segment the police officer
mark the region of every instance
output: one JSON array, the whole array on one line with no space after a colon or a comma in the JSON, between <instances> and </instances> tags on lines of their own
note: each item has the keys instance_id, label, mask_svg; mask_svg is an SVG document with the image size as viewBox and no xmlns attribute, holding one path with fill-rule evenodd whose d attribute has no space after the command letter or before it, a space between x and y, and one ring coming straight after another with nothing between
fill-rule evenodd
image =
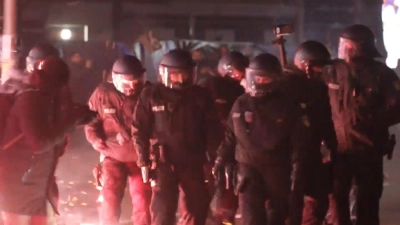
<instances>
[{"instance_id":1,"label":"police officer","mask_svg":"<svg viewBox=\"0 0 400 225\"><path fill-rule=\"evenodd\" d=\"M133 123L133 134L135 147L139 155L138 163L139 167L146 168L149 164L149 140L153 132L161 147L162 153L155 172L156 183L153 189L153 194L151 206L152 218L152 224L160 224L171 225L175 224L176 211L178 204L178 197L180 192L180 224L193 225L204 225L206 219L209 200L209 197L204 179L203 165L206 161L206 151L211 152L216 150L219 142L215 138L221 128L213 100L206 89L194 84L196 66L191 57L190 52L176 49L168 52L163 58L159 67L159 76L160 82L143 90L140 97L135 111Z\"/></svg>"},{"instance_id":2,"label":"police officer","mask_svg":"<svg viewBox=\"0 0 400 225\"><path fill-rule=\"evenodd\" d=\"M338 56L346 62L351 76L351 90L347 90L340 82L339 77L346 78L336 71L328 74L329 90L334 123L338 140L338 148L333 160L334 170L334 197L336 204L335 210L338 217L334 224L347 225L351 224L349 212L349 195L353 177L358 187L357 196L357 224L379 225L379 203L383 188L383 157L388 140L388 123L380 118L381 112L386 112L398 103L398 94L400 83L395 73L384 64L375 60L380 55L375 46L375 38L373 33L366 25L356 24L346 28L340 36L339 43Z\"/></svg>"},{"instance_id":3,"label":"police officer","mask_svg":"<svg viewBox=\"0 0 400 225\"><path fill-rule=\"evenodd\" d=\"M310 122L301 105L297 103L279 87L277 80L283 76L283 71L279 61L275 56L265 53L254 57L246 71L247 93L238 98L231 111L227 124L224 140L220 146L215 164L214 171L223 170L226 164L238 162L238 170L236 190L239 194L239 207L241 208L243 225L252 225L267 224L267 217L265 205L266 200L270 200L270 205L273 211L269 220L271 225L283 225L289 214L288 198L291 187L292 156L297 165L305 163L304 155L307 154L308 148L312 135L310 135Z\"/></svg>"},{"instance_id":4,"label":"police officer","mask_svg":"<svg viewBox=\"0 0 400 225\"><path fill-rule=\"evenodd\" d=\"M116 60L112 69L112 83L105 82L99 85L93 93L89 101L89 107L94 111L99 112L99 120L85 127L85 131L87 139L92 145L94 149L98 151L105 156L102 166L102 174L103 184L102 193L104 200L101 205L100 214L100 218L101 224L108 225L118 224L121 212L121 204L127 182L129 180L129 187L133 206L132 217L136 224L141 225L146 225L150 224L150 216L149 207L151 195L151 189L149 185L142 182L140 169L136 164L137 156L134 150L131 138L131 131L132 115L140 93L145 85L145 70L139 60L135 56L124 55Z\"/></svg>"},{"instance_id":5,"label":"police officer","mask_svg":"<svg viewBox=\"0 0 400 225\"><path fill-rule=\"evenodd\" d=\"M241 53L239 52L233 51L225 54L223 56L220 60L218 66L218 73L222 76L228 76L239 82L245 89L246 87L245 74L245 69L248 65L249 63L249 59Z\"/></svg>"},{"instance_id":6,"label":"police officer","mask_svg":"<svg viewBox=\"0 0 400 225\"><path fill-rule=\"evenodd\" d=\"M296 188L302 186L300 190L296 189L292 190L291 203L291 216L292 224L321 224L324 220L329 205L328 196L330 189L330 168L329 164L322 164L330 159L327 157L323 158L321 150L321 142L324 142L324 149L329 149L336 150L337 144L335 131L333 126L331 109L329 99L327 86L321 78L322 68L330 62L330 54L324 45L316 41L306 41L300 45L296 51L294 59L295 67L287 69L282 83L286 91L301 104L305 105L309 116L314 135L312 146L313 155L309 155L310 158L314 157L313 164L309 164L307 170L300 174L294 174L295 178L295 182L299 182L303 184L295 185ZM304 201L305 203L303 217L302 216Z\"/></svg>"},{"instance_id":7,"label":"police officer","mask_svg":"<svg viewBox=\"0 0 400 225\"><path fill-rule=\"evenodd\" d=\"M240 81L244 76L245 70L248 65L248 58L238 52L230 52L222 57L219 62L219 70L220 76L213 76L201 80L198 84L210 90L216 106L221 123L225 124L229 116L229 113L236 99L245 92L244 88L240 85ZM229 223L234 224L235 216L237 209L237 196L234 195L233 189L226 189L225 179L221 179L226 175L222 175L215 187L217 189L214 198L216 204L213 208L214 219L216 224ZM210 187L210 192L214 194L214 187ZM223 131L220 136L220 141L222 141L223 135ZM211 161L214 162L215 158L214 154Z\"/></svg>"}]
</instances>

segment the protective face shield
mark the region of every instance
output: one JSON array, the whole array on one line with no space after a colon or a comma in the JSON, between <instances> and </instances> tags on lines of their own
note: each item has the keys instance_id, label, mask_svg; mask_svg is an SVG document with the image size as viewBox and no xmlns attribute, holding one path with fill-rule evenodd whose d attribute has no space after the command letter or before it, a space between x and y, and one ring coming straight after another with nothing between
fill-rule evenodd
<instances>
[{"instance_id":1,"label":"protective face shield","mask_svg":"<svg viewBox=\"0 0 400 225\"><path fill-rule=\"evenodd\" d=\"M350 59L356 56L356 53L357 47L355 42L349 39L344 38L340 38L339 41L338 54L338 58L345 60L347 62L349 62Z\"/></svg>"},{"instance_id":2,"label":"protective face shield","mask_svg":"<svg viewBox=\"0 0 400 225\"><path fill-rule=\"evenodd\" d=\"M34 71L34 66L36 63L36 62L40 60L39 58L35 58L31 56L27 56L26 59L26 70L28 73L32 73L33 69Z\"/></svg>"},{"instance_id":3,"label":"protective face shield","mask_svg":"<svg viewBox=\"0 0 400 225\"><path fill-rule=\"evenodd\" d=\"M143 88L145 82L144 75L139 78L135 77L131 75L120 74L112 72L112 81L116 89L120 92L127 96L131 96L139 94Z\"/></svg>"},{"instance_id":4,"label":"protective face shield","mask_svg":"<svg viewBox=\"0 0 400 225\"><path fill-rule=\"evenodd\" d=\"M228 64L225 64L223 67L223 68L226 72L226 74L222 76L228 76L233 79L239 82L243 79L245 75L244 74L244 73L234 68L232 68L234 67Z\"/></svg>"},{"instance_id":5,"label":"protective face shield","mask_svg":"<svg viewBox=\"0 0 400 225\"><path fill-rule=\"evenodd\" d=\"M196 77L196 66L194 69L182 68L176 68L168 67L161 65L160 64L159 70L159 74L161 82L167 87L170 88L178 90L182 89L193 84Z\"/></svg>"},{"instance_id":6,"label":"protective face shield","mask_svg":"<svg viewBox=\"0 0 400 225\"><path fill-rule=\"evenodd\" d=\"M315 60L303 60L301 63L300 68L298 65L298 68L306 73L308 78L317 78L322 72L323 67L329 63L327 62Z\"/></svg>"},{"instance_id":7,"label":"protective face shield","mask_svg":"<svg viewBox=\"0 0 400 225\"><path fill-rule=\"evenodd\" d=\"M253 97L261 97L267 94L271 89L272 85L276 79L279 75L275 73L268 72L261 70L256 70L247 68L246 71L246 92L250 94Z\"/></svg>"}]
</instances>

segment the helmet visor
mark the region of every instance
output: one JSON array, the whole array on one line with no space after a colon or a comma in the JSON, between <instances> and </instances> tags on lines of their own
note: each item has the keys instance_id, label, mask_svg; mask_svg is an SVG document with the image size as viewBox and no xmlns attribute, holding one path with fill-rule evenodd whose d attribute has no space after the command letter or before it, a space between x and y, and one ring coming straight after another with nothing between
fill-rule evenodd
<instances>
[{"instance_id":1,"label":"helmet visor","mask_svg":"<svg viewBox=\"0 0 400 225\"><path fill-rule=\"evenodd\" d=\"M26 59L26 71L30 73L32 73L34 69L34 66L39 59L37 58L35 58L31 56L27 56Z\"/></svg>"},{"instance_id":2,"label":"helmet visor","mask_svg":"<svg viewBox=\"0 0 400 225\"><path fill-rule=\"evenodd\" d=\"M317 60L303 60L301 63L301 67L300 69L306 73L309 78L314 78L321 74L322 72L322 68L329 63L327 62L329 61Z\"/></svg>"},{"instance_id":3,"label":"helmet visor","mask_svg":"<svg viewBox=\"0 0 400 225\"><path fill-rule=\"evenodd\" d=\"M346 60L346 61L355 56L356 44L352 40L340 37L339 40L338 54L338 58Z\"/></svg>"},{"instance_id":4,"label":"helmet visor","mask_svg":"<svg viewBox=\"0 0 400 225\"><path fill-rule=\"evenodd\" d=\"M144 85L145 80L144 77L146 76L142 75L140 78L130 75L114 73L113 71L112 76L112 80L114 85L116 89L125 95L130 96L139 93Z\"/></svg>"},{"instance_id":5,"label":"helmet visor","mask_svg":"<svg viewBox=\"0 0 400 225\"><path fill-rule=\"evenodd\" d=\"M246 71L246 80L247 84L246 87L246 91L251 94L250 95L255 97L263 95L267 93L270 89L271 83L273 83L278 76L278 74L276 73L268 72L260 70L256 70L247 68Z\"/></svg>"},{"instance_id":6,"label":"helmet visor","mask_svg":"<svg viewBox=\"0 0 400 225\"><path fill-rule=\"evenodd\" d=\"M159 76L161 83L162 83L167 87L174 89L180 89L186 86L192 85L194 81L195 74L195 70L193 70L185 68L178 68L168 67L161 65L160 64L159 71Z\"/></svg>"}]
</instances>

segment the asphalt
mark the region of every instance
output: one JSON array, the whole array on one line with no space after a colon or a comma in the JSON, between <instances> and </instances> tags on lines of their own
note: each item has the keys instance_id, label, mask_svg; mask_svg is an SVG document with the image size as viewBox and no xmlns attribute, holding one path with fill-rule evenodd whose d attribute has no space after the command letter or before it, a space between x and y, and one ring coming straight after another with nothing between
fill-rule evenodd
<instances>
[{"instance_id":1,"label":"asphalt","mask_svg":"<svg viewBox=\"0 0 400 225\"><path fill-rule=\"evenodd\" d=\"M68 150L62 158L58 167L57 174L61 197L60 211L61 215L57 217L58 225L98 225L98 209L99 203L96 201L100 193L96 189L92 171L93 167L99 162L99 154L93 150L86 141L82 130L78 129L73 136ZM400 144L397 145L393 159L385 162L385 172L387 176L385 183L384 191L381 203L381 225L400 225ZM122 209L121 224L132 224L130 217L131 208L130 199L127 195L122 202ZM400 126L390 129L400 137Z\"/></svg>"}]
</instances>

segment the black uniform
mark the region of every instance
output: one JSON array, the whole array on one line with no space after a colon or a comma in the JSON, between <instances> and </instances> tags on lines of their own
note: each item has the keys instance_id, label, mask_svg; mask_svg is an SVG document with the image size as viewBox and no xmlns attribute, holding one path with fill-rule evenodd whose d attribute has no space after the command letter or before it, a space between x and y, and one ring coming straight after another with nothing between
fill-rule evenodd
<instances>
[{"instance_id":1,"label":"black uniform","mask_svg":"<svg viewBox=\"0 0 400 225\"><path fill-rule=\"evenodd\" d=\"M244 94L245 90L240 84L240 83L229 77L225 76L224 77L220 76L213 76L199 81L197 84L209 90L215 100L215 104L219 115L220 120L225 123L229 116L229 113L234 103L238 97Z\"/></svg>"},{"instance_id":2,"label":"black uniform","mask_svg":"<svg viewBox=\"0 0 400 225\"><path fill-rule=\"evenodd\" d=\"M292 68L287 70L285 75L281 82L282 88L299 104L303 104L310 119L311 127L313 134L313 140L310 144L309 159L312 164L308 164L306 168L294 172L295 181L294 179L296 189L292 190L291 201L291 220L292 224L301 224L304 199L305 195L317 200L320 206L313 216L318 219L320 224L324 219L329 205L328 199L328 195L330 191L329 184L330 174L322 173L322 171L327 170L323 165L323 161L321 151L321 142L324 142L328 149L336 150L337 144L335 131L333 126L331 110L328 93L328 89L326 85L322 80L315 78L308 78L305 73L297 69ZM312 221L304 221L306 224Z\"/></svg>"},{"instance_id":3,"label":"black uniform","mask_svg":"<svg viewBox=\"0 0 400 225\"><path fill-rule=\"evenodd\" d=\"M180 205L183 224L204 225L206 218L209 198L204 180L203 164L206 160L206 150L215 151L219 141L214 138L221 128L212 98L204 88L197 86L189 86L180 90L171 89L162 84L158 84L144 89L140 97L134 114L132 135L139 157L139 161L146 162L149 158L149 140L153 132L164 152L164 162L159 162L156 171L156 185L153 189L153 196L151 205L152 217L152 224L161 224L170 225L175 224L176 211L178 204L178 196L181 192Z\"/></svg>"},{"instance_id":4,"label":"black uniform","mask_svg":"<svg viewBox=\"0 0 400 225\"><path fill-rule=\"evenodd\" d=\"M371 29L364 25L357 24L348 27L342 32L339 43L338 56L345 61L339 62L333 67L328 67L324 76L328 84L333 120L338 141L337 154L333 157L334 167L333 173L334 177L334 196L337 219L334 223L345 225L351 224L349 212L349 195L353 178L357 186L357 224L379 225L379 201L382 194L383 184L383 156L386 152L389 140L388 126L392 123L394 118L385 118L381 116L399 104L399 98L400 82L395 73L384 64L373 59L380 56L375 46L375 38Z\"/></svg>"},{"instance_id":5,"label":"black uniform","mask_svg":"<svg viewBox=\"0 0 400 225\"><path fill-rule=\"evenodd\" d=\"M237 160L239 167L238 178L239 204L242 210L243 225L267 224L267 217L265 207L265 202L268 198L274 211L274 218L269 219L272 224L283 224L289 213L288 197L290 192L291 181L292 153L306 153L310 138L310 123L301 106L292 100L283 92L278 90L268 94L261 99L255 99L246 94L241 96L236 102L232 109L226 130L226 136L217 154L226 162ZM294 154L296 163L305 159L300 155Z\"/></svg>"},{"instance_id":6,"label":"black uniform","mask_svg":"<svg viewBox=\"0 0 400 225\"><path fill-rule=\"evenodd\" d=\"M220 120L224 125L229 117L229 113L236 99L245 92L244 88L240 84L240 83L228 76L216 76L203 79L197 84L206 88L210 91L215 102L215 105L218 112ZM222 224L222 222L227 221L233 222L235 219L235 215L238 207L237 196L235 196L232 189L226 191L225 179L221 179L215 187L214 182L210 182L213 180L211 171L206 171L206 176L209 175L209 184L210 193L215 195L214 202L215 200L215 205L211 206L214 215L214 219L217 224ZM220 139L221 142L223 138L223 132L221 132ZM211 155L213 162L215 159L215 155Z\"/></svg>"},{"instance_id":7,"label":"black uniform","mask_svg":"<svg viewBox=\"0 0 400 225\"><path fill-rule=\"evenodd\" d=\"M395 73L383 64L371 59L361 59L356 63L351 64L351 71L362 71L359 73L355 74L358 86L354 93L357 94L352 99L354 106L350 108L345 107L340 103L342 98L341 91L335 88L336 83L330 80L330 94L334 123L338 140L338 152L334 158L334 196L336 203L336 207L339 224L350 224L349 205L349 193L352 186L352 181L354 177L358 189L357 197L357 224L379 224L379 200L382 194L383 186L383 157L388 140L388 127L384 125L383 120L378 116L378 112L384 111L396 102L398 87L400 82ZM355 119L357 123L347 123L343 121L351 121ZM347 110L352 113L346 113Z\"/></svg>"}]
</instances>

